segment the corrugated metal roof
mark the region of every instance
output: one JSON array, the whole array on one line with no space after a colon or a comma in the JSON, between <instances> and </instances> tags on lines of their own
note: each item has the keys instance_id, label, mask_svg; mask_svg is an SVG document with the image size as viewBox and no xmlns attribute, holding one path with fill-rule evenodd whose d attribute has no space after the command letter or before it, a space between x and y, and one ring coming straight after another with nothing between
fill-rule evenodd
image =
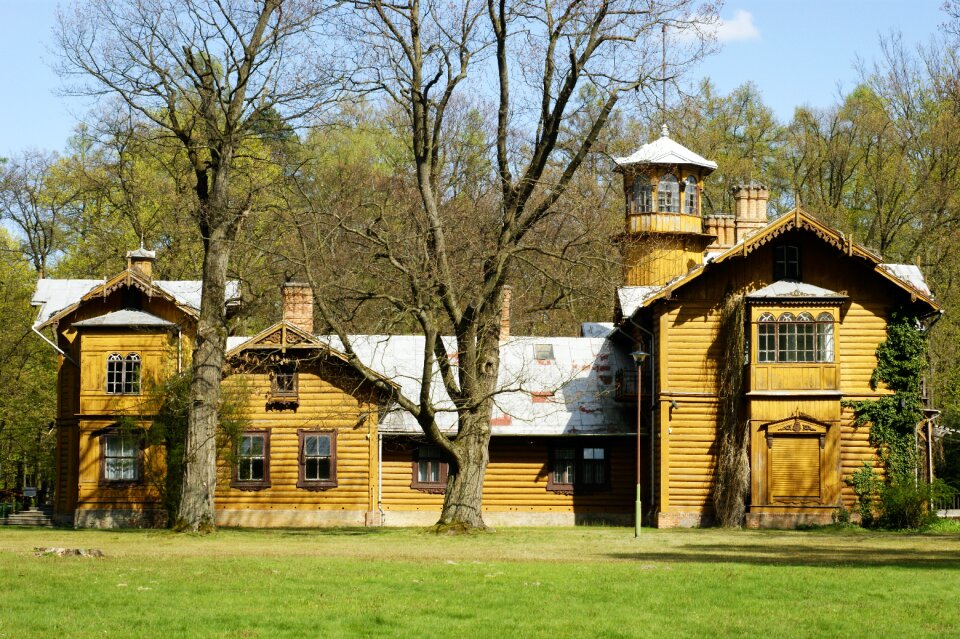
<instances>
[{"instance_id":1,"label":"corrugated metal roof","mask_svg":"<svg viewBox=\"0 0 960 639\"><path fill-rule=\"evenodd\" d=\"M662 286L628 286L617 288L617 292L618 300L623 317L631 317L637 309L641 307L648 298L654 295L662 289Z\"/></svg>"},{"instance_id":2,"label":"corrugated metal roof","mask_svg":"<svg viewBox=\"0 0 960 639\"><path fill-rule=\"evenodd\" d=\"M884 263L879 266L902 282L924 294L932 297L932 293L927 284L920 268L916 265L904 264L892 264Z\"/></svg>"},{"instance_id":3,"label":"corrugated metal roof","mask_svg":"<svg viewBox=\"0 0 960 639\"><path fill-rule=\"evenodd\" d=\"M173 327L175 324L154 315L138 310L125 309L74 323L72 326L77 327L103 327L114 326L119 327L123 326L146 327Z\"/></svg>"},{"instance_id":4,"label":"corrugated metal roof","mask_svg":"<svg viewBox=\"0 0 960 639\"><path fill-rule=\"evenodd\" d=\"M614 158L615 162L620 166L624 166L636 164L652 164L671 165L682 164L699 166L712 170L717 168L717 163L706 159L670 138L665 126L662 136L654 141L644 145L629 156Z\"/></svg>"},{"instance_id":5,"label":"corrugated metal roof","mask_svg":"<svg viewBox=\"0 0 960 639\"><path fill-rule=\"evenodd\" d=\"M502 344L499 386L502 391L495 396L492 422L493 432L498 435L542 435L623 433L632 431L632 404L621 404L614 400L614 382L617 371L634 367L629 357L615 348L612 342L602 338L553 337L514 337ZM353 348L363 362L400 386L401 392L413 400L420 395L424 337L414 335L361 335L351 337ZM437 421L441 429L451 433L456 431L457 416L436 369L432 385L432 400L438 408ZM417 433L421 431L413 416L397 408L381 418L381 431L389 433ZM534 347L548 347L552 350L553 359L536 359ZM339 340L331 336L317 336L332 347L343 351ZM443 338L449 353L455 353L455 339Z\"/></svg>"},{"instance_id":6,"label":"corrugated metal roof","mask_svg":"<svg viewBox=\"0 0 960 639\"><path fill-rule=\"evenodd\" d=\"M793 280L780 280L749 293L746 297L754 299L759 298L813 298L820 299L829 298L846 299L848 296L815 285Z\"/></svg>"},{"instance_id":7,"label":"corrugated metal roof","mask_svg":"<svg viewBox=\"0 0 960 639\"><path fill-rule=\"evenodd\" d=\"M39 326L64 309L71 306L96 287L104 283L104 280L81 279L39 279L31 301L31 305L39 307L38 315L34 325ZM152 283L175 299L180 304L199 311L202 286L200 280L180 281L153 280ZM240 292L239 281L228 281L225 298L227 302L239 298Z\"/></svg>"}]
</instances>

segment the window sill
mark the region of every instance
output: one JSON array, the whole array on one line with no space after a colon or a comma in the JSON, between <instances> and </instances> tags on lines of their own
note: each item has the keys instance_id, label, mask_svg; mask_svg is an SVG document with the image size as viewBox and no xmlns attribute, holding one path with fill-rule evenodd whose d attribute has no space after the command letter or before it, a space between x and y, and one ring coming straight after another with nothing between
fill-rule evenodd
<instances>
[{"instance_id":1,"label":"window sill","mask_svg":"<svg viewBox=\"0 0 960 639\"><path fill-rule=\"evenodd\" d=\"M552 493L566 495L590 495L611 490L609 484L595 485L567 485L548 485L547 491Z\"/></svg>"},{"instance_id":2,"label":"window sill","mask_svg":"<svg viewBox=\"0 0 960 639\"><path fill-rule=\"evenodd\" d=\"M431 494L445 494L446 482L434 483L423 483L415 482L411 484L411 489L424 493Z\"/></svg>"},{"instance_id":3,"label":"window sill","mask_svg":"<svg viewBox=\"0 0 960 639\"><path fill-rule=\"evenodd\" d=\"M139 479L131 480L116 480L100 479L97 487L111 489L123 489L135 487L139 487L143 485L143 481Z\"/></svg>"},{"instance_id":4,"label":"window sill","mask_svg":"<svg viewBox=\"0 0 960 639\"><path fill-rule=\"evenodd\" d=\"M244 491L257 491L271 488L272 484L268 481L249 482L247 481L233 481L231 484L231 488Z\"/></svg>"},{"instance_id":5,"label":"window sill","mask_svg":"<svg viewBox=\"0 0 960 639\"><path fill-rule=\"evenodd\" d=\"M309 480L299 480L296 488L311 491L322 491L338 487L338 480L317 480L313 481Z\"/></svg>"}]
</instances>

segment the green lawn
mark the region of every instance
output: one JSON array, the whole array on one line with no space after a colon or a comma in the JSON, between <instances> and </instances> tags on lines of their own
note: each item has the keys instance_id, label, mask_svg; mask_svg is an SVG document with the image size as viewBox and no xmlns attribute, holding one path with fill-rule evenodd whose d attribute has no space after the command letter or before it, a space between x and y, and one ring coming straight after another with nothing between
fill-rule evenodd
<instances>
[{"instance_id":1,"label":"green lawn","mask_svg":"<svg viewBox=\"0 0 960 639\"><path fill-rule=\"evenodd\" d=\"M631 529L583 527L560 529L509 529L467 537L437 536L412 529L343 529L319 531L223 531L204 537L153 531L91 531L0 529L0 638L51 637L545 637L836 636L904 637L960 635L960 533L956 526L940 533L917 535L850 530L799 532L789 531L645 530L637 541ZM33 556L36 546L101 549L106 558Z\"/></svg>"}]
</instances>

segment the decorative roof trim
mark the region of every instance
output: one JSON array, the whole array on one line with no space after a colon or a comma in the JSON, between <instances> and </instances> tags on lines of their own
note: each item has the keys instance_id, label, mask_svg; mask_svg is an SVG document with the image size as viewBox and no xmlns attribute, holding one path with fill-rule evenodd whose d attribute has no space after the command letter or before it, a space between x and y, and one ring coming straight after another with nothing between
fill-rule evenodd
<instances>
[{"instance_id":1,"label":"decorative roof trim","mask_svg":"<svg viewBox=\"0 0 960 639\"><path fill-rule=\"evenodd\" d=\"M771 222L765 227L754 233L717 255L707 263L699 266L664 286L660 291L644 299L637 309L643 308L660 299L670 299L675 291L700 276L706 268L734 257L748 255L789 230L803 228L811 231L827 243L844 252L849 256L856 256L872 264L874 271L910 294L912 300L920 299L926 303L935 311L941 310L940 304L931 296L917 289L888 271L884 268L879 255L867 248L854 242L842 233L829 227L801 208L797 207Z\"/></svg>"}]
</instances>

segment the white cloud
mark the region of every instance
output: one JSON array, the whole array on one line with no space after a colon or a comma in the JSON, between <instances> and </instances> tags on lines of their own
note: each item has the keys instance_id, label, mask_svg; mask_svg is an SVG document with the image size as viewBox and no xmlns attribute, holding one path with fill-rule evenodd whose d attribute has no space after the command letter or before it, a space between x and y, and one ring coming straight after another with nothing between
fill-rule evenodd
<instances>
[{"instance_id":1,"label":"white cloud","mask_svg":"<svg viewBox=\"0 0 960 639\"><path fill-rule=\"evenodd\" d=\"M733 19L720 19L715 26L715 33L718 41L723 43L744 40L754 40L760 38L760 32L754 24L752 14L748 11L740 9L734 13Z\"/></svg>"}]
</instances>

